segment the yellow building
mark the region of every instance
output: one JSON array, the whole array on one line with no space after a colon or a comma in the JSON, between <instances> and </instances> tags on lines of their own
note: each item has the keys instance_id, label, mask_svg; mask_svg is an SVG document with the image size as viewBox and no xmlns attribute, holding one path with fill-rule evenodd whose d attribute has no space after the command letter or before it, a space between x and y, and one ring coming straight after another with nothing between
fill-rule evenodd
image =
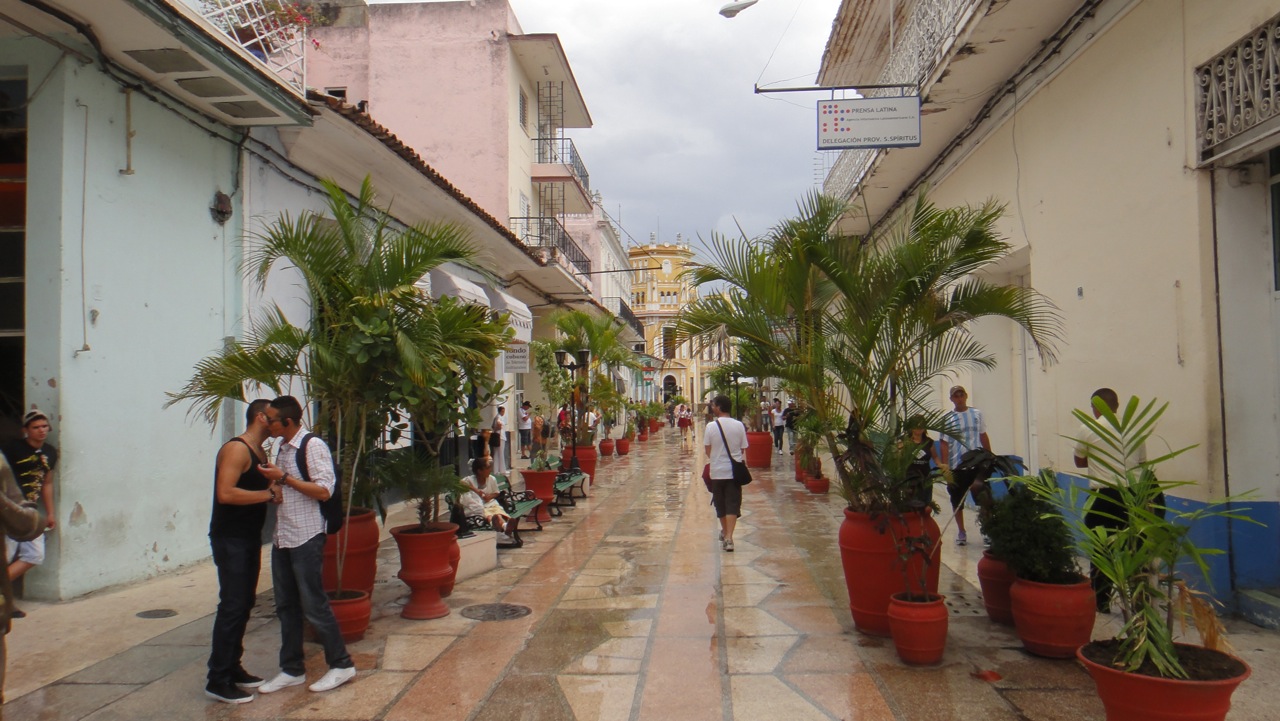
<instances>
[{"instance_id":1,"label":"yellow building","mask_svg":"<svg viewBox=\"0 0 1280 721\"><path fill-rule=\"evenodd\" d=\"M696 292L682 274L695 260L693 252L681 235L677 233L675 243L659 243L655 234L651 234L649 244L629 249L630 262L633 269L632 308L644 327L645 343L644 352L656 359L658 366L644 370L644 381L637 390L637 399L664 401L678 394L695 403L702 401L709 390L707 375L726 357L723 347L707 348L697 354L691 342L676 343L674 319L683 306L697 297Z\"/></svg>"}]
</instances>

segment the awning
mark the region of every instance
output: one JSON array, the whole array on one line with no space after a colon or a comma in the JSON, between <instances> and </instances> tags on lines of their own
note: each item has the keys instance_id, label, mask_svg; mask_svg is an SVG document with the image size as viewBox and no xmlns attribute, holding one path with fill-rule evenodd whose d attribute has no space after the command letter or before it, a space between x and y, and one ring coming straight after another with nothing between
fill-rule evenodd
<instances>
[{"instance_id":1,"label":"awning","mask_svg":"<svg viewBox=\"0 0 1280 721\"><path fill-rule=\"evenodd\" d=\"M464 302L489 307L489 298L482 287L475 283L438 268L429 272L431 297L438 298L449 296L456 297Z\"/></svg>"},{"instance_id":2,"label":"awning","mask_svg":"<svg viewBox=\"0 0 1280 721\"><path fill-rule=\"evenodd\" d=\"M531 311L526 304L501 290L485 287L490 301L489 306L495 311L507 312L509 325L515 331L514 342L521 343L529 343L532 338L532 330L533 320Z\"/></svg>"}]
</instances>

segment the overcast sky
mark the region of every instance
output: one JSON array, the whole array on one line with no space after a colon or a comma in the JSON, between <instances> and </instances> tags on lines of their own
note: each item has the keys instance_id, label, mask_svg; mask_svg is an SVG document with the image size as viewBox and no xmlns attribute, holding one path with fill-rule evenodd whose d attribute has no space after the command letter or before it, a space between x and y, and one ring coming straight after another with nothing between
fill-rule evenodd
<instances>
[{"instance_id":1,"label":"overcast sky","mask_svg":"<svg viewBox=\"0 0 1280 721\"><path fill-rule=\"evenodd\" d=\"M509 0L525 33L558 33L593 120L594 128L569 131L590 173L592 187L603 194L606 209L638 242L647 242L651 231L669 243L679 231L687 238L709 237L711 230L736 234L735 218L749 235L760 235L782 218L794 215L796 200L815 185L815 105L822 95L815 93L754 95L753 85L812 86L839 0L762 0L731 20L717 14L727 0Z\"/></svg>"}]
</instances>

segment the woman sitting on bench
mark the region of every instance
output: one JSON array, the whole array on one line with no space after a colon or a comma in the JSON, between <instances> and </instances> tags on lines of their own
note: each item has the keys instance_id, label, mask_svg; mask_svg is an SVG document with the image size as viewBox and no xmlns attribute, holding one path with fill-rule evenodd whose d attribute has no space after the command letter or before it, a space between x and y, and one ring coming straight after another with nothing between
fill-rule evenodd
<instances>
[{"instance_id":1,"label":"woman sitting on bench","mask_svg":"<svg viewBox=\"0 0 1280 721\"><path fill-rule=\"evenodd\" d=\"M497 499L500 494L496 479L491 475L492 463L489 458L481 456L472 460L471 467L474 474L461 480L470 489L458 500L467 516L482 516L491 523L498 534L498 543L507 543L512 541L507 532L508 514Z\"/></svg>"}]
</instances>

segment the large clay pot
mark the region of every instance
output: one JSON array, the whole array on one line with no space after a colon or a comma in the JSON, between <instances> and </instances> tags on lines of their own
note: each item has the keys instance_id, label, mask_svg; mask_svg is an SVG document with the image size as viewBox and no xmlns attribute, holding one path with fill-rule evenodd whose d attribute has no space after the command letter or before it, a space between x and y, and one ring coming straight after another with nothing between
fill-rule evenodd
<instances>
[{"instance_id":1,"label":"large clay pot","mask_svg":"<svg viewBox=\"0 0 1280 721\"><path fill-rule=\"evenodd\" d=\"M773 445L773 437L771 433L750 431L747 432L748 446L745 452L745 461L749 468L768 468L771 464Z\"/></svg>"},{"instance_id":2,"label":"large clay pot","mask_svg":"<svg viewBox=\"0 0 1280 721\"><path fill-rule=\"evenodd\" d=\"M553 520L548 511L555 499L555 481L558 474L556 470L535 471L522 468L521 473L524 479L526 489L532 492L543 503L537 507L537 522L542 523L547 523Z\"/></svg>"},{"instance_id":3,"label":"large clay pot","mask_svg":"<svg viewBox=\"0 0 1280 721\"><path fill-rule=\"evenodd\" d=\"M613 455L615 447L615 441L611 439L605 439L600 441L599 448L599 453L601 457L608 457Z\"/></svg>"},{"instance_id":4,"label":"large clay pot","mask_svg":"<svg viewBox=\"0 0 1280 721\"><path fill-rule=\"evenodd\" d=\"M649 440L647 429L641 429L637 435L637 440L641 442L645 442Z\"/></svg>"},{"instance_id":5,"label":"large clay pot","mask_svg":"<svg viewBox=\"0 0 1280 721\"><path fill-rule=\"evenodd\" d=\"M649 423L650 427L649 429L651 434L655 434L659 432L662 427L662 423L660 419L650 419Z\"/></svg>"},{"instance_id":6,"label":"large clay pot","mask_svg":"<svg viewBox=\"0 0 1280 721\"><path fill-rule=\"evenodd\" d=\"M456 583L456 576L461 558L461 545L455 542L449 549L448 560L452 571L446 583L441 586L440 596L445 599L451 595ZM457 534L455 531L455 538Z\"/></svg>"},{"instance_id":7,"label":"large clay pot","mask_svg":"<svg viewBox=\"0 0 1280 721\"><path fill-rule=\"evenodd\" d=\"M625 455L629 454L631 443L630 439L623 438L616 441L616 450L618 455Z\"/></svg>"},{"instance_id":8,"label":"large clay pot","mask_svg":"<svg viewBox=\"0 0 1280 721\"><path fill-rule=\"evenodd\" d=\"M590 484L594 485L595 476L598 456L596 448L591 445L578 445L575 451L572 447L563 459L563 468L570 468L571 459L576 452L579 468L590 476Z\"/></svg>"},{"instance_id":9,"label":"large clay pot","mask_svg":"<svg viewBox=\"0 0 1280 721\"><path fill-rule=\"evenodd\" d=\"M337 560L340 550L345 546L346 555L344 559L341 588L362 591L371 596L376 576L379 535L377 515L372 509L353 507L348 518L339 533L327 535L324 550L322 573L322 583L325 591L336 591L339 587Z\"/></svg>"},{"instance_id":10,"label":"large clay pot","mask_svg":"<svg viewBox=\"0 0 1280 721\"><path fill-rule=\"evenodd\" d=\"M913 558L910 569L904 574L894 539L905 534L917 536L925 533L933 540L935 551L926 571L927 594L937 594L940 566L939 528L931 516L908 512L903 521L889 520L883 533L877 529L877 520L868 514L855 512L846 507L838 538L853 619L858 630L872 635L890 636L887 612L891 595L907 591L906 577L918 578L920 558Z\"/></svg>"},{"instance_id":11,"label":"large clay pot","mask_svg":"<svg viewBox=\"0 0 1280 721\"><path fill-rule=\"evenodd\" d=\"M1010 589L1015 579L1015 575L1004 561L993 556L986 550L977 565L977 572L982 590L984 605L991 621L1007 625L1014 625L1010 594Z\"/></svg>"},{"instance_id":12,"label":"large clay pot","mask_svg":"<svg viewBox=\"0 0 1280 721\"><path fill-rule=\"evenodd\" d=\"M1106 721L1224 721L1231 705L1231 697L1236 688L1251 675L1251 668L1239 658L1230 657L1241 665L1242 672L1231 679L1208 681L1166 679L1122 671L1095 662L1086 656L1084 645L1075 654L1094 680L1106 713Z\"/></svg>"},{"instance_id":13,"label":"large clay pot","mask_svg":"<svg viewBox=\"0 0 1280 721\"><path fill-rule=\"evenodd\" d=\"M795 467L795 480L802 483L806 482L806 473L799 456L797 456L794 463Z\"/></svg>"},{"instance_id":14,"label":"large clay pot","mask_svg":"<svg viewBox=\"0 0 1280 721\"><path fill-rule=\"evenodd\" d=\"M911 601L906 599L906 594L895 594L891 597L887 612L892 639L900 659L905 663L915 665L930 665L940 663L946 646L949 614L942 595L931 595L928 601Z\"/></svg>"},{"instance_id":15,"label":"large clay pot","mask_svg":"<svg viewBox=\"0 0 1280 721\"><path fill-rule=\"evenodd\" d=\"M330 606L337 621L340 632L344 641L349 643L361 640L364 636L370 623L371 615L371 598L367 592L356 590L344 590L340 592L332 592L328 593Z\"/></svg>"},{"instance_id":16,"label":"large clay pot","mask_svg":"<svg viewBox=\"0 0 1280 721\"><path fill-rule=\"evenodd\" d=\"M1072 658L1079 647L1090 642L1096 615L1096 599L1088 578L1071 584L1048 584L1029 581L1019 578L1010 586L1011 607L1017 632L1026 650L1033 654L1050 658Z\"/></svg>"},{"instance_id":17,"label":"large clay pot","mask_svg":"<svg viewBox=\"0 0 1280 721\"><path fill-rule=\"evenodd\" d=\"M410 587L411 595L401 614L405 619L426 619L439 618L449 614L449 608L441 599L441 587L449 585L456 572L449 564L450 546L457 547L456 524L441 522L428 523L428 532L424 532L419 524L411 524L394 528L390 531L400 549L401 567L398 577Z\"/></svg>"},{"instance_id":18,"label":"large clay pot","mask_svg":"<svg viewBox=\"0 0 1280 721\"><path fill-rule=\"evenodd\" d=\"M805 483L807 489L810 493L817 494L827 494L829 491L829 479L822 477L816 478L806 478Z\"/></svg>"}]
</instances>

